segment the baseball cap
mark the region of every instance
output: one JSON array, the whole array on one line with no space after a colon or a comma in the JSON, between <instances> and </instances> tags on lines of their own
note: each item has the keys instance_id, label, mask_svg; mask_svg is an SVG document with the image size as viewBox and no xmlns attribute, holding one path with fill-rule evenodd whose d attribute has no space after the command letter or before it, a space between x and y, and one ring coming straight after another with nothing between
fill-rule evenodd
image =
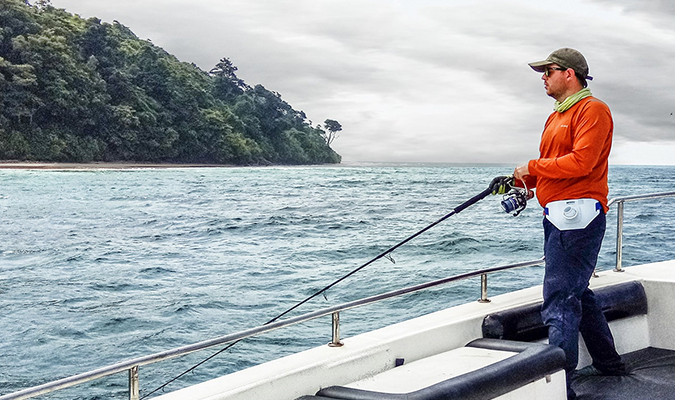
<instances>
[{"instance_id":1,"label":"baseball cap","mask_svg":"<svg viewBox=\"0 0 675 400\"><path fill-rule=\"evenodd\" d=\"M557 50L556 50L548 56L545 60L528 64L532 69L538 72L544 72L547 65L556 64L564 68L570 68L574 70L577 75L586 80L591 80L594 78L588 75L589 71L589 68L585 58L579 51L569 48L562 48Z\"/></svg>"}]
</instances>

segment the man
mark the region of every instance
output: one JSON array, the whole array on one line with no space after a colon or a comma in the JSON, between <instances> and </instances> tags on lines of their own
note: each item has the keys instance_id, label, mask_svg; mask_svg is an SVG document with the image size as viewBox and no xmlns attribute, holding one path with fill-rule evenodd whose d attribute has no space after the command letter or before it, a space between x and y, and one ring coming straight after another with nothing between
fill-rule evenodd
<instances>
[{"instance_id":1,"label":"man","mask_svg":"<svg viewBox=\"0 0 675 400\"><path fill-rule=\"evenodd\" d=\"M541 312L544 323L549 327L549 342L565 350L568 399L577 397L570 386L570 379L578 363L578 336L580 331L593 360L593 372L610 375L623 375L626 369L615 348L614 341L606 320L588 285L595 266L605 231L608 188L608 157L610 153L613 130L612 118L608 105L593 97L587 86L589 68L583 55L574 49L563 48L552 52L546 60L529 64L532 69L541 73L547 95L556 99L554 110L546 122L540 145L540 157L516 168L513 177L524 181L528 188L536 188L537 201L545 207L544 230L545 238L544 251L546 262L543 289L544 301Z\"/></svg>"}]
</instances>

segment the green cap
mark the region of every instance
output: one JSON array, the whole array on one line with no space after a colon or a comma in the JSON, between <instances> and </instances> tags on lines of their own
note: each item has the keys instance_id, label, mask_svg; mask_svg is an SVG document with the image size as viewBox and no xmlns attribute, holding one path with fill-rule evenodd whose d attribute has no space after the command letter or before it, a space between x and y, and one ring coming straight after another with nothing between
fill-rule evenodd
<instances>
[{"instance_id":1,"label":"green cap","mask_svg":"<svg viewBox=\"0 0 675 400\"><path fill-rule=\"evenodd\" d=\"M550 54L545 60L528 64L532 69L538 72L544 72L547 65L556 64L564 68L570 68L574 70L577 75L586 80L591 80L594 78L588 75L589 71L589 68L585 58L579 51L569 48L561 48Z\"/></svg>"}]
</instances>

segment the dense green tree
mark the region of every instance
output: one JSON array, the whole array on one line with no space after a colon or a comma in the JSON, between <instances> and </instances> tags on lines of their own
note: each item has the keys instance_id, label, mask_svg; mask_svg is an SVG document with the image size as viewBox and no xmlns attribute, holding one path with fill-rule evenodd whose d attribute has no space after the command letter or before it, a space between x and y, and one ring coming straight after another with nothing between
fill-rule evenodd
<instances>
[{"instance_id":1,"label":"dense green tree","mask_svg":"<svg viewBox=\"0 0 675 400\"><path fill-rule=\"evenodd\" d=\"M224 58L210 71L210 75L214 77L214 95L218 98L227 102L230 102L234 100L250 88L245 82L236 76L236 72L238 69L228 58Z\"/></svg>"},{"instance_id":2,"label":"dense green tree","mask_svg":"<svg viewBox=\"0 0 675 400\"><path fill-rule=\"evenodd\" d=\"M38 0L33 5L23 0L0 0L0 159L56 161L135 161L252 164L288 163L337 163L341 158L322 137L325 131L312 127L304 112L295 110L277 94L259 85L252 87L236 76L237 67L227 58L223 58L208 74L193 64L182 62L150 42L141 40L119 22L105 23L96 18L84 19L52 6L48 0Z\"/></svg>"}]
</instances>

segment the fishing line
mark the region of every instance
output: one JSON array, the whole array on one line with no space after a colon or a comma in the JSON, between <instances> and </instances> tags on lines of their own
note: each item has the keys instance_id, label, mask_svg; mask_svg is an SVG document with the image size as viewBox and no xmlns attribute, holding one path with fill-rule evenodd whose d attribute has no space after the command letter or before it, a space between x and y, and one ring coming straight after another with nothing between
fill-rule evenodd
<instances>
[{"instance_id":1,"label":"fishing line","mask_svg":"<svg viewBox=\"0 0 675 400\"><path fill-rule=\"evenodd\" d=\"M291 312L315 297L326 292L328 290L378 260L385 257L389 259L393 262L390 253L422 234L454 215L462 211L492 193L494 188L490 187L463 203L441 218L386 250L367 262L326 286L295 305L277 316L265 324L273 323L278 319Z\"/></svg>"},{"instance_id":2,"label":"fishing line","mask_svg":"<svg viewBox=\"0 0 675 400\"><path fill-rule=\"evenodd\" d=\"M262 325L267 325L272 323L316 297L323 294L325 298L326 291L375 262L383 258L388 258L392 263L394 261L391 255L395 250L441 223L450 217L462 211L486 197L495 191L494 185L492 183L489 187L465 202L459 205L446 215L386 250L367 262L326 286L316 292L265 323ZM142 400L154 393L164 388L181 377L193 371L201 365L237 344L240 340L230 344L177 376L141 398Z\"/></svg>"}]
</instances>

